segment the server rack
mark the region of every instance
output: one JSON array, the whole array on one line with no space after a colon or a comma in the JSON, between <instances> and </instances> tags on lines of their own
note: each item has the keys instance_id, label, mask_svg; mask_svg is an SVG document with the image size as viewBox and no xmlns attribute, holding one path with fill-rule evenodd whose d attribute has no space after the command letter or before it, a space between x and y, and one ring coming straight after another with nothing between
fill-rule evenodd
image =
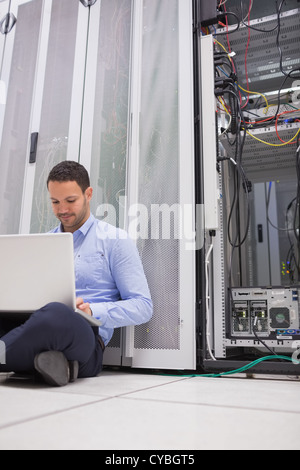
<instances>
[{"instance_id":1,"label":"server rack","mask_svg":"<svg viewBox=\"0 0 300 470\"><path fill-rule=\"evenodd\" d=\"M250 2L247 9L248 15L241 24L234 18L241 18L239 2L229 1L219 3L227 23L223 29L203 31L205 42L208 31L214 37L215 91L218 102L228 117L220 116L218 120L218 138L217 171L219 178L219 227L213 232L206 226L206 265L210 267L206 277L209 292L206 296L206 324L202 326L204 347L202 357L202 365L208 371L217 373L229 370L241 370L251 361L258 360L251 373L299 375L299 366L296 361L299 341L298 235L297 168L299 156L299 125L297 121L299 114L299 103L296 80L299 75L299 54L295 46L299 40L299 10L293 2L288 5L282 1L277 12L259 18L260 7ZM293 119L285 123L278 118L291 111L293 105ZM259 99L270 100L260 111L256 105ZM297 96L294 104L282 93L286 85L290 98ZM288 252L295 265L292 274L286 256ZM210 158L210 148L203 148L203 160ZM230 26L228 20L229 10L235 26ZM288 219L287 214L293 218L293 227ZM251 105L247 105L250 96L254 98ZM285 143L293 141L293 148ZM250 11L255 19L250 21ZM230 71L230 62L235 70ZM247 96L239 96L239 91Z\"/></svg>"}]
</instances>

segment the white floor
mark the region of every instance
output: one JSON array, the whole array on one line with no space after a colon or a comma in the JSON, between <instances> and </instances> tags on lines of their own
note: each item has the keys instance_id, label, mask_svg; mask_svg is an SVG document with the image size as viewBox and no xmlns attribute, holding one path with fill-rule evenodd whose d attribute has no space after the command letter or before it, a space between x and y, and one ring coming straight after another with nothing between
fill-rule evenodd
<instances>
[{"instance_id":1,"label":"white floor","mask_svg":"<svg viewBox=\"0 0 300 470\"><path fill-rule=\"evenodd\" d=\"M63 388L50 388L28 380L12 378L8 380L0 376L0 450L60 449L69 450L184 450L219 449L300 449L300 379L231 377L221 378L210 378L167 376L132 371L106 370L97 378L80 380Z\"/></svg>"}]
</instances>

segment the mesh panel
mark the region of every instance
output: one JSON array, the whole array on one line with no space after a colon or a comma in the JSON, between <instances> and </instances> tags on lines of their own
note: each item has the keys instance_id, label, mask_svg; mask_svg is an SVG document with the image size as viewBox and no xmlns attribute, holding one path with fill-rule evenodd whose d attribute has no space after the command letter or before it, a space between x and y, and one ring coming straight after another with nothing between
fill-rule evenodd
<instances>
[{"instance_id":1,"label":"mesh panel","mask_svg":"<svg viewBox=\"0 0 300 470\"><path fill-rule=\"evenodd\" d=\"M131 0L103 0L101 4L101 11L99 39L97 76L95 102L93 142L91 168L91 182L94 189L94 194L92 202L92 212L100 219L104 219L111 224L123 227L123 221L122 206L119 199L126 194L127 147L129 83L131 24ZM108 206L113 206L115 210L111 215Z\"/></svg>"},{"instance_id":2,"label":"mesh panel","mask_svg":"<svg viewBox=\"0 0 300 470\"><path fill-rule=\"evenodd\" d=\"M148 324L136 327L135 332L135 349L180 349L179 325L180 321L179 302L179 242L176 236L178 221L176 215L165 221L170 227L170 236L164 239L162 218L157 217L151 209L154 204L172 206L179 203L179 134L178 123L179 119L178 86L178 2L173 0L144 0L142 88L140 158L139 177L140 186L139 193L139 203L148 207L149 221L149 239L139 241L139 248L154 303L154 316Z\"/></svg>"},{"instance_id":3,"label":"mesh panel","mask_svg":"<svg viewBox=\"0 0 300 470\"><path fill-rule=\"evenodd\" d=\"M271 174L273 178L280 178L284 175L290 175L294 173L295 164L294 147L289 145L277 147L271 147L261 143L247 135L243 153L243 166L246 173L252 180L259 181L268 181ZM278 126L278 132L282 140L288 142L294 137L298 129L297 124L284 124ZM274 144L275 127L271 127L257 131L252 131L253 135L262 140L271 144ZM221 141L224 147L230 156L232 155L232 148L224 137ZM279 145L281 143L278 139Z\"/></svg>"},{"instance_id":4,"label":"mesh panel","mask_svg":"<svg viewBox=\"0 0 300 470\"><path fill-rule=\"evenodd\" d=\"M114 333L108 345L106 346L109 348L120 348L121 340L121 330L122 329L118 328L114 330Z\"/></svg>"},{"instance_id":5,"label":"mesh panel","mask_svg":"<svg viewBox=\"0 0 300 470\"><path fill-rule=\"evenodd\" d=\"M149 240L144 247L142 258L149 284L154 305L154 315L151 321L147 324L136 327L135 332L135 348L140 349L180 349L179 324L180 320L179 313L178 256L178 241L153 241Z\"/></svg>"},{"instance_id":6,"label":"mesh panel","mask_svg":"<svg viewBox=\"0 0 300 470\"><path fill-rule=\"evenodd\" d=\"M248 54L247 62L248 74L251 78L250 89L262 92L273 90L281 86L283 79L279 64L279 55L277 45L277 29L272 32L264 32L263 30L270 30L278 24L276 15L273 17L268 17L265 21L254 25L263 32L251 30L251 42ZM299 47L300 43L299 28L300 9L298 8L290 12L284 13L281 23L279 42L283 52L283 66L284 70L289 71L291 66L294 68L299 65ZM237 54L237 71L239 78L241 87L247 87L247 82L245 72L245 46L248 40L248 28L242 27L235 33L230 34L230 42L232 50ZM226 36L221 35L220 39L223 44L227 46L227 41Z\"/></svg>"}]
</instances>

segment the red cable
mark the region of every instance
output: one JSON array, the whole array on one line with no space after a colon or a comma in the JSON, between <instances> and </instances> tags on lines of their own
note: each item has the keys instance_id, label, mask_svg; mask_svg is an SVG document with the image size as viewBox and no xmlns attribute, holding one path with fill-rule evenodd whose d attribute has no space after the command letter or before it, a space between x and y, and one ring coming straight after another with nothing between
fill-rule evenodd
<instances>
[{"instance_id":1,"label":"red cable","mask_svg":"<svg viewBox=\"0 0 300 470\"><path fill-rule=\"evenodd\" d=\"M287 142L281 139L281 138L278 131L278 121L279 117L285 114L292 113L300 110L291 110L293 111L288 111L278 114L275 125L276 132L277 136L281 142L286 144L288 145L292 145L296 143L296 141L291 142ZM298 122L297 120L296 122Z\"/></svg>"}]
</instances>

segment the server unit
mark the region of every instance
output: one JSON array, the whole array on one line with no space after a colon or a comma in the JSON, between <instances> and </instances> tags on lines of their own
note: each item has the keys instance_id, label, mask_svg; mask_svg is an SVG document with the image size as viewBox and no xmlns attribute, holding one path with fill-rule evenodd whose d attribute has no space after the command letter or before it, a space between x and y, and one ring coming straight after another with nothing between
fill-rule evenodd
<instances>
[{"instance_id":1,"label":"server unit","mask_svg":"<svg viewBox=\"0 0 300 470\"><path fill-rule=\"evenodd\" d=\"M234 340L241 339L255 339L274 340L277 347L284 346L284 341L297 339L299 332L299 288L295 287L291 288L250 288L244 289L240 288L232 289L230 293L231 297L231 313L228 317L227 333L227 337Z\"/></svg>"}]
</instances>

